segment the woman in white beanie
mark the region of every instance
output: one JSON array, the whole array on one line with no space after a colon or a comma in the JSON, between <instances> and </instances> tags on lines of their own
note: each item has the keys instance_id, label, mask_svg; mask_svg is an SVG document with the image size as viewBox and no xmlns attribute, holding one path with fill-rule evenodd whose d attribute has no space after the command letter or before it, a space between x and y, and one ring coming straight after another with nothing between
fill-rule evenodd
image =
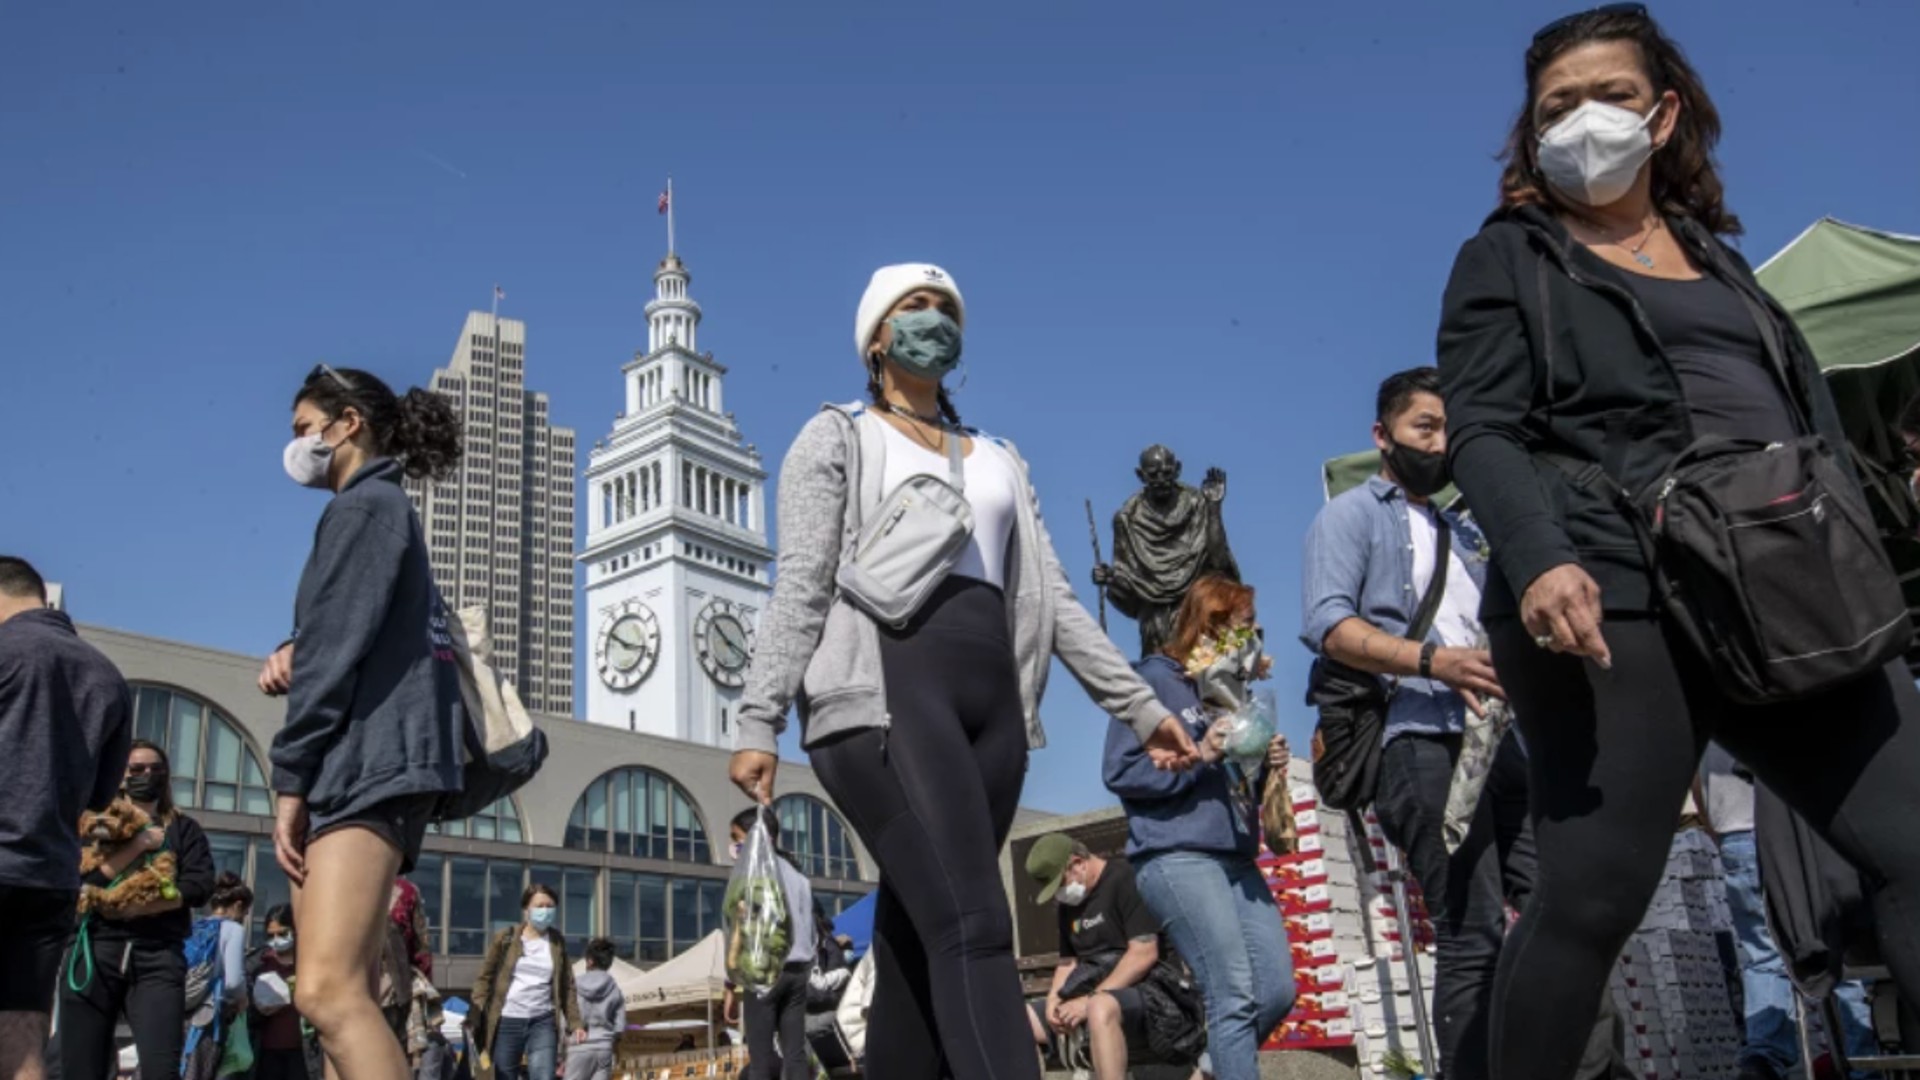
<instances>
[{"instance_id":1,"label":"woman in white beanie","mask_svg":"<svg viewBox=\"0 0 1920 1080\"><path fill-rule=\"evenodd\" d=\"M1000 884L999 853L1013 824L1031 748L1045 745L1037 710L1053 656L1058 656L1104 710L1131 726L1160 768L1186 768L1197 754L1190 739L1077 601L1047 536L1024 462L1010 443L963 428L941 381L958 365L966 316L963 297L950 275L930 264L902 264L876 271L857 310L854 344L868 374L868 402L825 409L803 429L784 461L780 476L778 573L740 708L732 779L759 802L771 801L786 708L797 703L813 767L880 866L874 945L878 976L867 1045L868 1072L881 1077L1034 1080L1039 1076L1012 951L1012 919ZM971 512L972 533L951 569L907 618L883 623L840 585L843 559L884 497L915 476L953 479Z\"/></svg>"}]
</instances>

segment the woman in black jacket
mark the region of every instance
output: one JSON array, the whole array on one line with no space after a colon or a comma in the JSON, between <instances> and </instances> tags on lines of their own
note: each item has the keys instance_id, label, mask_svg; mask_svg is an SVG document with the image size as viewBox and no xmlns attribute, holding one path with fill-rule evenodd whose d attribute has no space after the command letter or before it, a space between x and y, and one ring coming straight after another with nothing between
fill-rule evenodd
<instances>
[{"instance_id":1,"label":"woman in black jacket","mask_svg":"<svg viewBox=\"0 0 1920 1080\"><path fill-rule=\"evenodd\" d=\"M403 476L440 480L450 475L460 456L460 425L444 399L416 387L400 399L373 374L321 365L310 373L293 401L293 439L284 453L285 468L296 482L336 493L321 517L296 597L294 640L273 654L259 680L264 692L288 694L287 720L271 748L277 819L274 837L277 860L290 878L302 944L296 1006L314 1029L340 1080L405 1080L409 1060L373 996L366 973L386 938L391 882L411 868L439 803L462 788L462 712L454 654L421 526L401 483Z\"/></svg>"},{"instance_id":2,"label":"woman in black jacket","mask_svg":"<svg viewBox=\"0 0 1920 1080\"><path fill-rule=\"evenodd\" d=\"M174 1080L179 1076L185 1031L186 942L192 931L192 910L207 903L214 889L215 869L205 833L193 819L179 812L172 799L169 759L162 747L145 740L134 740L122 791L154 824L87 877L86 884L104 888L150 855L165 851L175 855L175 897L124 910L97 909L82 920L82 930L59 980L58 1037L61 1071L64 1077L109 1077L116 1071L116 1024L124 1020L132 1031L143 1080Z\"/></svg>"},{"instance_id":3,"label":"woman in black jacket","mask_svg":"<svg viewBox=\"0 0 1920 1080\"><path fill-rule=\"evenodd\" d=\"M1545 454L1598 465L1630 491L1647 489L1697 437L1716 435L1773 442L1817 432L1838 449L1847 443L1805 340L1722 237L1738 234L1711 157L1720 121L1696 73L1639 4L1614 4L1549 24L1525 54L1526 99L1509 139L1500 208L1459 254L1444 301L1438 352L1449 412L1452 474L1482 525L1502 574L1490 576L1484 605L1496 667L1526 737L1539 859L1538 888L1501 956L1494 1001L1493 1075L1506 1080L1558 1080L1572 1075L1613 963L1656 889L1681 803L1709 737L1733 751L1877 884L1882 946L1903 994L1920 998L1919 832L1920 698L1905 670L1883 670L1790 705L1739 706L1717 685L1705 662L1656 615L1648 570L1631 522Z\"/></svg>"}]
</instances>

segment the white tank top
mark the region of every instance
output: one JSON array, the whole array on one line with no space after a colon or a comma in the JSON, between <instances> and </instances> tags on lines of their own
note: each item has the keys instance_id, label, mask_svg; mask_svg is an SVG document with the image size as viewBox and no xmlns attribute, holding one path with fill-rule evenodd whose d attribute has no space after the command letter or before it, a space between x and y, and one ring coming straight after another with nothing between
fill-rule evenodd
<instances>
[{"instance_id":1,"label":"white tank top","mask_svg":"<svg viewBox=\"0 0 1920 1080\"><path fill-rule=\"evenodd\" d=\"M1009 458L982 438L972 440L972 451L964 460L965 493L974 517L973 537L950 572L1004 589L1006 560L1016 519L1018 500L1025 495ZM880 421L888 435L882 493L890 492L910 477L924 474L947 480L949 473L948 458L900 432L893 424Z\"/></svg>"}]
</instances>

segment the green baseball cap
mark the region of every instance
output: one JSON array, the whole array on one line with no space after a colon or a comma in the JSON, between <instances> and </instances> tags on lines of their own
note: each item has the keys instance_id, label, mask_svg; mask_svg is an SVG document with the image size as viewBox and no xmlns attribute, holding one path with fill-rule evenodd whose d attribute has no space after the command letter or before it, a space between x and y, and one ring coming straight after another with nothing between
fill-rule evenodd
<instances>
[{"instance_id":1,"label":"green baseball cap","mask_svg":"<svg viewBox=\"0 0 1920 1080\"><path fill-rule=\"evenodd\" d=\"M1062 884L1064 873L1074 856L1074 842L1064 833L1052 833L1040 837L1030 849L1025 866L1027 874L1040 889L1035 898L1035 903L1043 905L1052 901Z\"/></svg>"}]
</instances>

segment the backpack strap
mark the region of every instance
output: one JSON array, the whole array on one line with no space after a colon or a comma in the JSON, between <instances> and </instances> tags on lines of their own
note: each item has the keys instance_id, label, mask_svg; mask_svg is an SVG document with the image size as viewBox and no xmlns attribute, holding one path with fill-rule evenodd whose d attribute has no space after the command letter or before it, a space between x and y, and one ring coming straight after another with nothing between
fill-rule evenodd
<instances>
[{"instance_id":1,"label":"backpack strap","mask_svg":"<svg viewBox=\"0 0 1920 1080\"><path fill-rule=\"evenodd\" d=\"M1431 579L1408 631L1408 639L1423 643L1435 620L1444 592L1451 559L1451 527L1443 512L1436 506L1433 511L1434 516L1436 544L1435 563Z\"/></svg>"}]
</instances>

